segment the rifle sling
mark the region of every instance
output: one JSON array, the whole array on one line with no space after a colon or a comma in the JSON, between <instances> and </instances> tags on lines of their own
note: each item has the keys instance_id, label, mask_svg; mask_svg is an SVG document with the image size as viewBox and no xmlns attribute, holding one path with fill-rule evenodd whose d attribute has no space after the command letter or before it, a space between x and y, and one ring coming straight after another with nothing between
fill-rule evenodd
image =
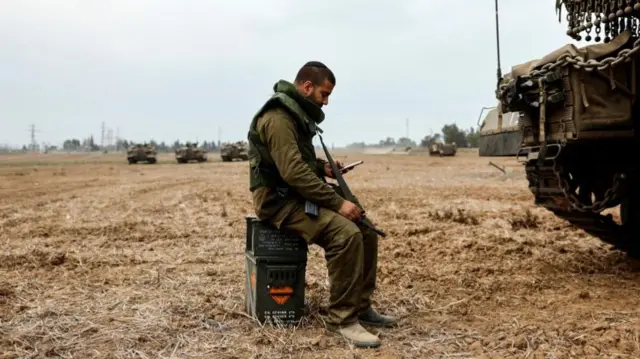
<instances>
[{"instance_id":1,"label":"rifle sling","mask_svg":"<svg viewBox=\"0 0 640 359\"><path fill-rule=\"evenodd\" d=\"M319 138L324 151L333 173L338 183L338 184L346 198L348 200L355 204L357 201L355 197L349 188L340 171L337 167L324 142L320 133L323 131L319 128L317 128L317 134ZM377 233L383 237L386 237L386 234L375 227L368 219L365 215L365 211L361 208L362 212L359 222L373 230Z\"/></svg>"},{"instance_id":2,"label":"rifle sling","mask_svg":"<svg viewBox=\"0 0 640 359\"><path fill-rule=\"evenodd\" d=\"M348 200L355 203L356 202L355 198L353 194L350 190L343 177L340 170L338 168L325 145L321 135L317 133L324 151L333 173L338 183L338 184L346 198Z\"/></svg>"}]
</instances>

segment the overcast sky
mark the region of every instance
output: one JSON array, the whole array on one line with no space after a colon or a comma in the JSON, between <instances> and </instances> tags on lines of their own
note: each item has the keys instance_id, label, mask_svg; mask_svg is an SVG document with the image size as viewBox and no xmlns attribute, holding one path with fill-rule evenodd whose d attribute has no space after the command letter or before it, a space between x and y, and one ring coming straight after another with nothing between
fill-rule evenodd
<instances>
[{"instance_id":1,"label":"overcast sky","mask_svg":"<svg viewBox=\"0 0 640 359\"><path fill-rule=\"evenodd\" d=\"M337 82L322 125L325 140L339 146L356 141L376 142L386 136L405 136L408 117L410 137L417 141L430 131L439 132L443 125L454 122L465 128L475 126L481 107L494 105L496 62L494 0L469 0L458 3L441 0L330 0L310 2L295 0L107 0L5 0L0 11L0 144L22 145L29 142L29 126L35 123L37 140L59 145L65 138L94 136L99 144L101 123L134 141L217 140L220 127L222 141L245 140L250 119L271 93L273 84L280 79L292 80L301 65L310 60L322 61L335 71ZM501 56L503 73L513 65L537 58L573 40L565 35L566 22L559 23L553 0L532 1L514 0L500 3Z\"/></svg>"}]
</instances>

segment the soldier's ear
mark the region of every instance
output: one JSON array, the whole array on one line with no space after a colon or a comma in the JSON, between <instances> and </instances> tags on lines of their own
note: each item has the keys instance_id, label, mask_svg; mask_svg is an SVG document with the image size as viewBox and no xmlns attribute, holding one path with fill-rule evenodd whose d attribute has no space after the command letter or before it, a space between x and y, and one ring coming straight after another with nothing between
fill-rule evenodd
<instances>
[{"instance_id":1,"label":"soldier's ear","mask_svg":"<svg viewBox=\"0 0 640 359\"><path fill-rule=\"evenodd\" d=\"M300 86L301 90L302 93L307 97L311 95L314 89L314 86L312 82L307 80Z\"/></svg>"}]
</instances>

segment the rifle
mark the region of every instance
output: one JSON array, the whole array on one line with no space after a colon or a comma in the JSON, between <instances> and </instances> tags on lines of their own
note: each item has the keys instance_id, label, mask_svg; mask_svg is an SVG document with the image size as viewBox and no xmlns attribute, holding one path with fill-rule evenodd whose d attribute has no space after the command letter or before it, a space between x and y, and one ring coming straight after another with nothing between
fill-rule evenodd
<instances>
[{"instance_id":1,"label":"rifle","mask_svg":"<svg viewBox=\"0 0 640 359\"><path fill-rule=\"evenodd\" d=\"M324 143L321 134L322 130L317 127L318 133L317 133L324 151L333 173L346 199L354 203L357 202L353 194L350 190L342 176L341 172L337 167ZM375 227L365 215L364 209L360 218L355 222L369 228L381 236L386 238L386 233ZM314 203L307 200L305 204L305 213L312 216L318 216L318 206Z\"/></svg>"},{"instance_id":2,"label":"rifle","mask_svg":"<svg viewBox=\"0 0 640 359\"><path fill-rule=\"evenodd\" d=\"M386 233L376 228L363 214L360 219L357 220L356 223L363 225L371 229L382 237L386 237ZM310 216L317 217L319 214L319 209L318 205L306 199L305 206L305 213Z\"/></svg>"}]
</instances>

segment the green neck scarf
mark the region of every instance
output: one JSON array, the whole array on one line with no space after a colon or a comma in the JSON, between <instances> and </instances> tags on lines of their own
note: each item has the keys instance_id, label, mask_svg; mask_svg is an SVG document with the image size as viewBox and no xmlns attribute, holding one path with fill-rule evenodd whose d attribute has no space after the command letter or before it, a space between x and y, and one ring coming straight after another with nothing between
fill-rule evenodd
<instances>
[{"instance_id":1,"label":"green neck scarf","mask_svg":"<svg viewBox=\"0 0 640 359\"><path fill-rule=\"evenodd\" d=\"M321 108L302 95L293 84L284 80L280 80L274 85L273 89L275 93L281 93L289 97L295 101L305 112L314 122L315 124L319 124L325 119L325 115Z\"/></svg>"}]
</instances>

